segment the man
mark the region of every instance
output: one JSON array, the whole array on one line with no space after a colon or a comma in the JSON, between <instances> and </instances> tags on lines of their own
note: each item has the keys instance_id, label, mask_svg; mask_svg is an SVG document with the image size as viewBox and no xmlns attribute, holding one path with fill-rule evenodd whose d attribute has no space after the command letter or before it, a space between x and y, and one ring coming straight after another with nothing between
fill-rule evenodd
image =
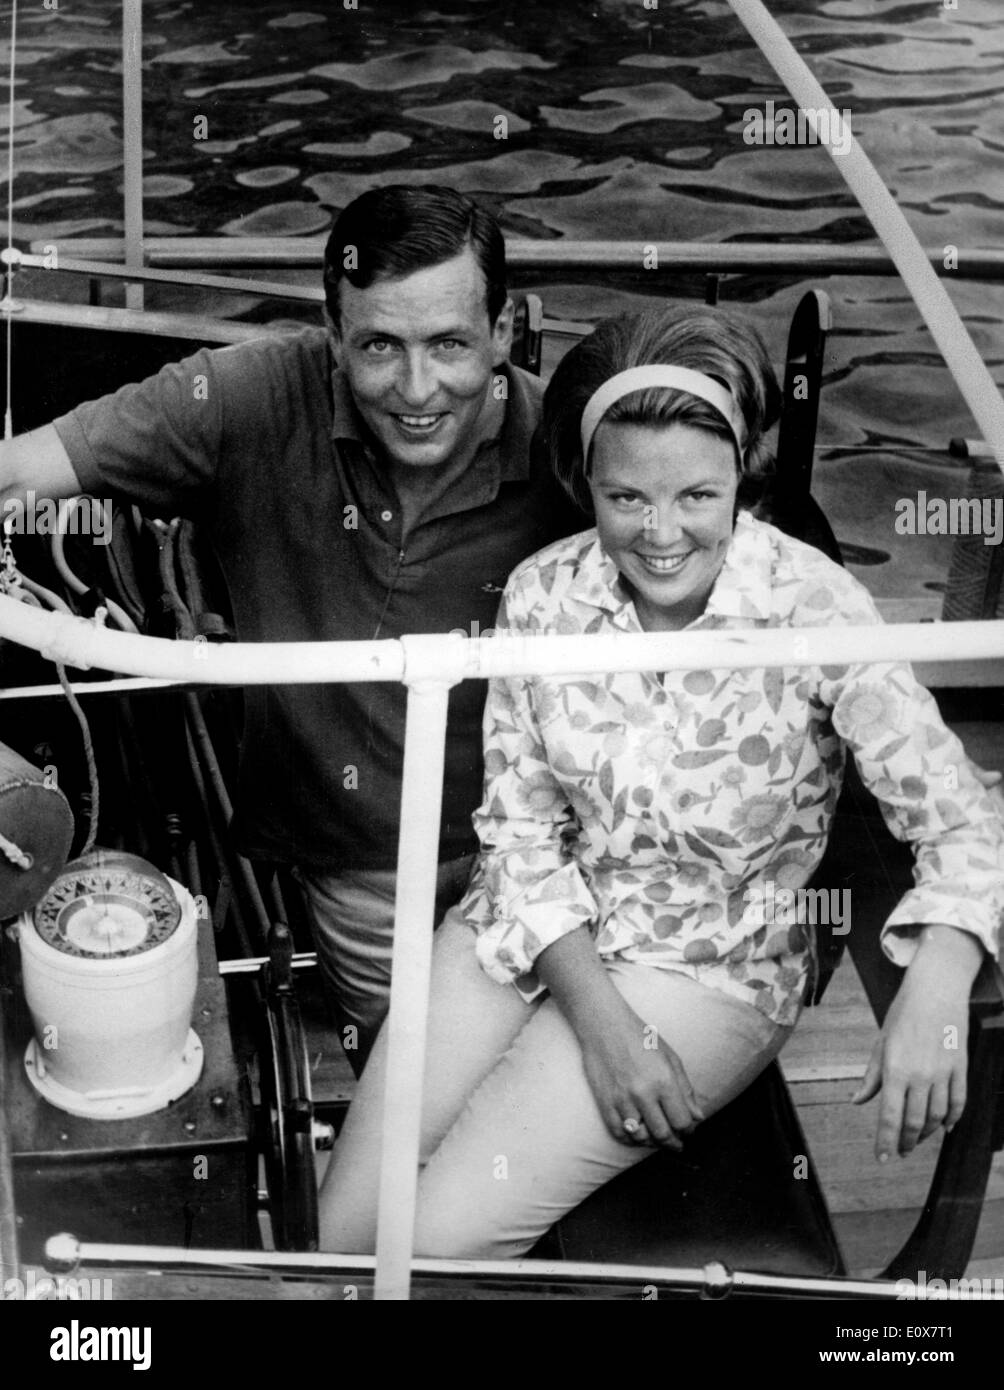
<instances>
[{"instance_id":1,"label":"man","mask_svg":"<svg viewBox=\"0 0 1004 1390\"><path fill-rule=\"evenodd\" d=\"M118 494L160 513L191 515L210 533L228 582L239 638L250 641L363 640L427 631L481 631L491 626L504 579L522 557L587 523L570 512L531 441L539 417L540 383L508 365L514 310L505 288L504 242L494 218L449 188L386 187L363 195L339 215L325 251L327 327L200 353L6 444L0 453L4 495ZM234 827L238 848L252 859L295 865L314 920L316 942L351 1062L360 1068L387 1007L405 708L402 685L374 684L249 688ZM474 844L470 816L480 799L482 685L466 681L451 691L436 919L464 890Z\"/></svg>"}]
</instances>

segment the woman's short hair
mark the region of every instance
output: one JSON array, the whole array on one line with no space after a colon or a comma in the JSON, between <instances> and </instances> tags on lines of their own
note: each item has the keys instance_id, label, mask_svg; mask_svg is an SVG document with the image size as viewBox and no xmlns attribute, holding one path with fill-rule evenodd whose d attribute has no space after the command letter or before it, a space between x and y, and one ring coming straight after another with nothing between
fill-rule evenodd
<instances>
[{"instance_id":1,"label":"woman's short hair","mask_svg":"<svg viewBox=\"0 0 1004 1390\"><path fill-rule=\"evenodd\" d=\"M334 324L339 325L339 287L342 279L363 290L378 280L400 278L452 259L470 246L485 279L487 310L493 326L507 300L505 245L500 226L492 214L455 189L436 185L387 185L361 194L339 214L325 247L324 279L327 308Z\"/></svg>"},{"instance_id":2,"label":"woman's short hair","mask_svg":"<svg viewBox=\"0 0 1004 1390\"><path fill-rule=\"evenodd\" d=\"M591 334L577 343L560 362L544 394L543 429L554 473L572 499L590 515L593 509L588 486L588 460L582 457L580 427L583 411L592 395L606 380L629 368L658 363L690 368L722 381L730 390L745 422L746 444L741 469L740 500L748 501L769 465L762 439L780 414L781 392L763 342L756 330L734 313L719 310L662 306L633 311L602 321ZM658 426L684 424L732 441L729 424L711 405L683 391L664 387L652 387L631 393L615 402L603 416L603 421Z\"/></svg>"}]
</instances>

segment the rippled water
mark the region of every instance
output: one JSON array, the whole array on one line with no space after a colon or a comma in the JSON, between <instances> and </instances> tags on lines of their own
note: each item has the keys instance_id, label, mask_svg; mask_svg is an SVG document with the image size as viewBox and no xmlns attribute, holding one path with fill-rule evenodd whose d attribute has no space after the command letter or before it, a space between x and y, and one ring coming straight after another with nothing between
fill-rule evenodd
<instances>
[{"instance_id":1,"label":"rippled water","mask_svg":"<svg viewBox=\"0 0 1004 1390\"><path fill-rule=\"evenodd\" d=\"M299 12L274 2L210 5L145 0L144 91L147 228L152 234L306 234L324 231L338 207L376 181L449 181L494 206L507 232L527 237L618 237L723 240L870 240L873 234L829 157L818 147L755 148L743 143L743 111L785 93L723 0L663 0L656 12L633 0L547 3L453 0L429 7L383 0L348 11L338 0ZM1000 0L961 0L949 11L942 0L772 0L771 8L858 135L925 244L988 247L1004 245L1004 28ZM58 11L22 7L16 96L15 232L21 238L111 234L121 228L119 4L106 0L63 0ZM912 303L898 282L842 277L829 283L837 326L830 351L820 438L849 444L942 444L975 430ZM842 497L841 510L858 543L890 549L891 519L876 520L873 488L944 487L936 469L846 458L821 465L819 488ZM956 281L952 295L995 374L1001 376L1004 289ZM742 277L726 286L726 296L750 301L776 353L801 286ZM624 287L548 285L549 310L592 319L625 300ZM945 544L930 541L919 569L928 579L944 570ZM870 584L896 592L895 565ZM199 116L208 122L207 139L193 138ZM496 139L500 115L507 119L506 140Z\"/></svg>"}]
</instances>

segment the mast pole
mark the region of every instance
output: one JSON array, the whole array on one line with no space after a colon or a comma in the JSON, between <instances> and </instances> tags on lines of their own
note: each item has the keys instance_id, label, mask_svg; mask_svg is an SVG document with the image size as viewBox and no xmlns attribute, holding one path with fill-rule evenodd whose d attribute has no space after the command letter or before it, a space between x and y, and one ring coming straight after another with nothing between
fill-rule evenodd
<instances>
[{"instance_id":1,"label":"mast pole","mask_svg":"<svg viewBox=\"0 0 1004 1390\"><path fill-rule=\"evenodd\" d=\"M11 16L7 163L7 232L6 247L2 257L5 267L5 292L1 306L6 316L5 332L6 338L3 439L8 440L13 437L12 402L13 398L13 355L12 314L17 306L13 297L14 274L18 256L13 244L14 141L16 108L15 90L17 40L17 0L12 0Z\"/></svg>"},{"instance_id":2,"label":"mast pole","mask_svg":"<svg viewBox=\"0 0 1004 1390\"><path fill-rule=\"evenodd\" d=\"M143 204L142 181L143 177L142 120L142 0L123 0L123 134L125 261L127 267L141 268L143 264ZM126 308L141 310L144 304L144 290L141 284L129 284L126 288Z\"/></svg>"}]
</instances>

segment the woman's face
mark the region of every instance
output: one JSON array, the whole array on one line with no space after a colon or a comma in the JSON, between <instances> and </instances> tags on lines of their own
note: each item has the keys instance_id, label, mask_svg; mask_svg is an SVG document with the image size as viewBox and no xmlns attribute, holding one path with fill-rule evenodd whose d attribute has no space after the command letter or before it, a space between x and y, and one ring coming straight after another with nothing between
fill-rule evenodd
<instances>
[{"instance_id":1,"label":"woman's face","mask_svg":"<svg viewBox=\"0 0 1004 1390\"><path fill-rule=\"evenodd\" d=\"M738 477L732 442L686 424L663 426L602 423L594 436L589 481L600 542L632 593L641 625L648 630L677 630L701 615L725 557L732 536Z\"/></svg>"}]
</instances>

